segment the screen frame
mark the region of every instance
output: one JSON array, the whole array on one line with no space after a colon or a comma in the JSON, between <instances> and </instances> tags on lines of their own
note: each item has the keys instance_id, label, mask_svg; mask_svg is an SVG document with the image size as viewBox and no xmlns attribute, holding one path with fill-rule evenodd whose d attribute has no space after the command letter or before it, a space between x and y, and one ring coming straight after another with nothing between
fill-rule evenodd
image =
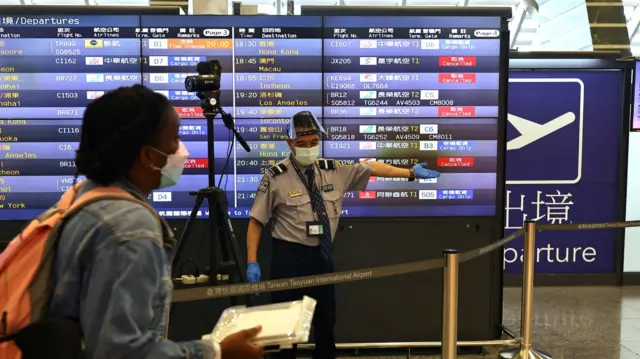
<instances>
[{"instance_id":1,"label":"screen frame","mask_svg":"<svg viewBox=\"0 0 640 359\"><path fill-rule=\"evenodd\" d=\"M510 71L603 71L616 70L621 71L622 81L621 95L622 117L620 128L620 137L618 159L619 163L617 193L617 202L616 221L626 221L627 175L629 136L629 129L632 121L633 79L636 61L630 60L621 60L621 53L614 51L595 51L593 52L511 52ZM614 242L614 267L615 285L623 285L624 265L625 231L620 229L616 234ZM611 281L604 278L599 282L594 282L592 276L581 276L585 278L585 282L574 282L574 285L588 285L600 284L612 285Z\"/></svg>"},{"instance_id":2,"label":"screen frame","mask_svg":"<svg viewBox=\"0 0 640 359\"><path fill-rule=\"evenodd\" d=\"M382 6L378 7L358 6L301 6L301 16L322 16L324 25L324 17L333 16L423 16L427 17L460 16L495 17L499 17L501 34L500 43L501 52L499 62L500 66L499 79L498 134L496 172L496 193L495 210L493 215L463 216L449 216L455 218L481 217L479 218L498 217L502 218L504 210L506 169L506 130L507 108L507 93L509 73L509 36L508 21L512 16L512 9L508 7L451 7L421 6L406 8L394 6ZM419 220L423 218L439 218L435 216L415 217L402 217L382 216L375 219L384 219ZM350 219L369 218L360 216L349 216ZM501 237L503 233L496 232L497 238Z\"/></svg>"}]
</instances>

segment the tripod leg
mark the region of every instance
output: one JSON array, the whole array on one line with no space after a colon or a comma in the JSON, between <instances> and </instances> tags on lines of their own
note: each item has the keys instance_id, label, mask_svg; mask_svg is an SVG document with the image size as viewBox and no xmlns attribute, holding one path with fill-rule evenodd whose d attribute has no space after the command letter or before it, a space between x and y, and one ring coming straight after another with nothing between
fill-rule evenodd
<instances>
[{"instance_id":1,"label":"tripod leg","mask_svg":"<svg viewBox=\"0 0 640 359\"><path fill-rule=\"evenodd\" d=\"M192 232L193 226L197 217L197 212L199 211L204 198L198 195L196 199L195 203L190 215L178 241L176 250L174 254L173 263L173 271L177 270L179 261L186 242Z\"/></svg>"},{"instance_id":2,"label":"tripod leg","mask_svg":"<svg viewBox=\"0 0 640 359\"><path fill-rule=\"evenodd\" d=\"M225 195L223 191L219 191L214 198L209 199L210 206L214 206L221 215L221 219L219 237L219 241L223 251L222 256L229 262L233 262L233 268L230 269L230 278L232 283L247 283L246 270L246 266L239 248L235 234L228 213L228 209ZM254 296L250 295L246 297L246 304L252 307ZM238 297L232 297L235 306Z\"/></svg>"},{"instance_id":3,"label":"tripod leg","mask_svg":"<svg viewBox=\"0 0 640 359\"><path fill-rule=\"evenodd\" d=\"M246 265L243 259L242 253L241 252L231 223L228 221L228 229L229 237L228 242L230 242L230 250L232 255L235 260L237 269L239 273L240 281L246 284L247 280L245 269L246 271Z\"/></svg>"},{"instance_id":4,"label":"tripod leg","mask_svg":"<svg viewBox=\"0 0 640 359\"><path fill-rule=\"evenodd\" d=\"M219 233L220 227L216 218L220 213L219 209L215 207L215 203L210 196L208 199L209 209L209 215L208 222L211 239L210 246L210 270L209 275L211 284L216 285L218 281L217 277L219 273L221 261L224 257L224 254L221 255L221 248L219 238Z\"/></svg>"},{"instance_id":5,"label":"tripod leg","mask_svg":"<svg viewBox=\"0 0 640 359\"><path fill-rule=\"evenodd\" d=\"M230 222L226 219L224 227L224 232L226 232L221 243L225 249L225 253L228 258L227 259L233 262L233 267L230 272L230 276L233 276L233 283L247 283L246 272L246 268L242 259L236 238L234 234L232 226ZM253 305L253 296L246 296L246 303L249 307ZM232 297L233 305L239 305L237 297Z\"/></svg>"},{"instance_id":6,"label":"tripod leg","mask_svg":"<svg viewBox=\"0 0 640 359\"><path fill-rule=\"evenodd\" d=\"M197 217L197 212L199 211L204 198L198 195L194 204L194 206L186 223L182 233L176 244L176 249L172 263L172 276L179 276L179 268L178 264L183 250L186 242L192 230L194 224ZM170 306L169 316L168 320L170 321L171 315L176 305L172 303Z\"/></svg>"},{"instance_id":7,"label":"tripod leg","mask_svg":"<svg viewBox=\"0 0 640 359\"><path fill-rule=\"evenodd\" d=\"M227 220L227 227L228 225L227 233L230 235L226 238L230 248L230 254L233 256L238 277L240 283L248 283L248 280L246 276L246 265L239 247L231 222ZM248 306L253 306L254 302L254 297L251 295L246 296L246 302Z\"/></svg>"}]
</instances>

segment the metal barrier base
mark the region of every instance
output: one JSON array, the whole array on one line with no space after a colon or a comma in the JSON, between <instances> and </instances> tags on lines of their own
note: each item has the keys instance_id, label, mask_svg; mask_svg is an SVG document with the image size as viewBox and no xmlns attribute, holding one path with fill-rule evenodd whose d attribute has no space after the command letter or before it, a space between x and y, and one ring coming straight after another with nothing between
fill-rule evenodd
<instances>
[{"instance_id":1,"label":"metal barrier base","mask_svg":"<svg viewBox=\"0 0 640 359\"><path fill-rule=\"evenodd\" d=\"M551 355L538 350L532 348L516 347L517 348L512 348L504 350L499 353L499 358L502 359L552 359Z\"/></svg>"}]
</instances>

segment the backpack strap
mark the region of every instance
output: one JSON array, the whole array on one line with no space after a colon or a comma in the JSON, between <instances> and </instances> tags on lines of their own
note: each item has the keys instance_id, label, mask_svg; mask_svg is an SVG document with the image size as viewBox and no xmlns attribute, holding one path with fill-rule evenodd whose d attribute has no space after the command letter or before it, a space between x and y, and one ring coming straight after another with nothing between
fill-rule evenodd
<instances>
[{"instance_id":1,"label":"backpack strap","mask_svg":"<svg viewBox=\"0 0 640 359\"><path fill-rule=\"evenodd\" d=\"M56 206L47 211L38 217L38 222L33 229L45 227L54 228L60 220L60 216L64 220L68 219L88 205L103 200L125 200L139 204L147 208L156 218L161 233L165 233L165 223L154 208L147 202L137 198L126 190L118 187L97 187L77 197L78 192L82 183L77 183L74 187L63 194ZM27 227L27 230L32 229Z\"/></svg>"},{"instance_id":2,"label":"backpack strap","mask_svg":"<svg viewBox=\"0 0 640 359\"><path fill-rule=\"evenodd\" d=\"M152 210L152 208L147 202L139 199L134 196L127 191L118 187L97 187L83 194L79 198L77 195L84 181L76 183L76 184L62 195L55 207L49 210L53 212L61 213L66 217L75 213L83 207L99 200L108 199L121 199L139 203ZM47 216L42 216L46 221ZM48 210L46 213L50 213Z\"/></svg>"},{"instance_id":3,"label":"backpack strap","mask_svg":"<svg viewBox=\"0 0 640 359\"><path fill-rule=\"evenodd\" d=\"M79 190L81 186L84 181L77 183L70 189L63 193L63 194L57 203L52 207L47 210L36 217L33 221L29 222L26 228L30 227L51 226L58 221L60 215L66 211L71 205L75 199Z\"/></svg>"},{"instance_id":4,"label":"backpack strap","mask_svg":"<svg viewBox=\"0 0 640 359\"><path fill-rule=\"evenodd\" d=\"M119 199L126 200L144 205L146 207L150 208L147 202L140 200L124 189L117 187L97 187L83 194L74 201L68 204L66 201L68 198L61 198L61 202L64 200L64 203L59 203L57 207L64 211L63 214L64 217L69 217L88 205L106 199ZM66 192L64 197L70 192Z\"/></svg>"},{"instance_id":5,"label":"backpack strap","mask_svg":"<svg viewBox=\"0 0 640 359\"><path fill-rule=\"evenodd\" d=\"M55 207L58 211L66 211L72 204L76 198L79 191L84 181L82 181L77 183L70 189L65 192L57 203Z\"/></svg>"},{"instance_id":6,"label":"backpack strap","mask_svg":"<svg viewBox=\"0 0 640 359\"><path fill-rule=\"evenodd\" d=\"M155 209L147 202L136 197L124 189L117 187L97 187L83 194L72 203L63 214L63 218L66 219L72 216L90 204L103 200L125 200L139 204L145 207L153 214L156 219L160 233L165 233L165 226L166 222L161 218Z\"/></svg>"}]
</instances>

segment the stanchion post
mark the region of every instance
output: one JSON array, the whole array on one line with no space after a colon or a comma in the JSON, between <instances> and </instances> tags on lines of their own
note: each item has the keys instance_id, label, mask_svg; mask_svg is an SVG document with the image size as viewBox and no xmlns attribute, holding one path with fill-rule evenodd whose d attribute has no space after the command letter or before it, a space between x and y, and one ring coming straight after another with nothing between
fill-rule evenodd
<instances>
[{"instance_id":1,"label":"stanchion post","mask_svg":"<svg viewBox=\"0 0 640 359\"><path fill-rule=\"evenodd\" d=\"M525 225L523 270L521 312L521 338L520 347L508 349L500 352L500 359L551 359L550 355L535 349L532 346L533 299L534 295L534 279L535 271L536 249L535 239L536 235L536 225L534 221L526 221Z\"/></svg>"},{"instance_id":2,"label":"stanchion post","mask_svg":"<svg viewBox=\"0 0 640 359\"><path fill-rule=\"evenodd\" d=\"M442 359L457 359L457 335L458 313L458 286L459 264L459 254L457 250L451 249L445 249L444 254L445 262L443 284L443 310Z\"/></svg>"}]
</instances>

